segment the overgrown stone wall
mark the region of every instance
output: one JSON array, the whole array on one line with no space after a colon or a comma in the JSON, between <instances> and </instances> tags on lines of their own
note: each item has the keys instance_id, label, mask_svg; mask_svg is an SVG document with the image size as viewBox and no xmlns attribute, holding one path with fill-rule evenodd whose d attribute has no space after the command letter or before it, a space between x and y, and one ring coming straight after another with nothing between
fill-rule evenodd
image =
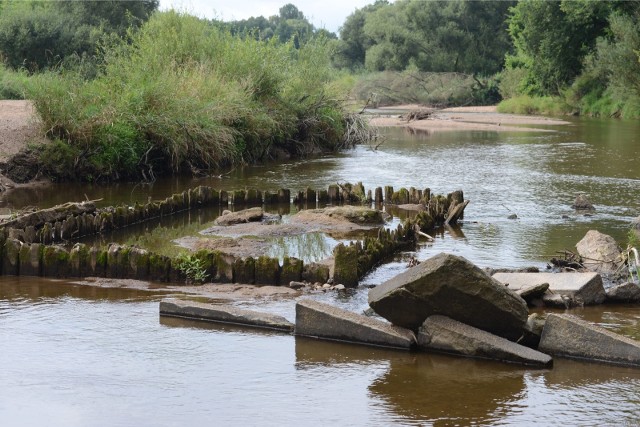
<instances>
[{"instance_id":1,"label":"overgrown stone wall","mask_svg":"<svg viewBox=\"0 0 640 427\"><path fill-rule=\"evenodd\" d=\"M71 203L26 214L0 224L0 273L6 275L25 275L51 277L89 277L124 278L165 282L184 283L188 278L180 267L180 261L136 247L113 244L106 247L90 247L78 242L70 251L56 244L62 243L194 209L213 207L219 208L290 204L292 191L287 189L261 192L255 189L228 191L200 186L171 196L162 201L97 209L93 202ZM396 192L389 186L376 188L373 195L359 183L354 185L348 184L330 185L326 191L308 189L294 193L293 202L309 208L329 204L375 202L378 208L385 202L392 204L422 204L423 208L414 219L406 221L394 231L381 229L375 238L369 237L348 245L340 244L334 251L334 282L355 287L359 280L374 267L398 251L410 248L416 242L416 233L433 228L446 222L463 201L462 190L443 196L431 195L430 190L402 189ZM330 268L316 263L306 264L296 258L286 258L280 267L278 259L266 257L240 259L217 251L199 251L194 255L206 271L206 277L213 282L279 285L287 285L291 281L327 282Z\"/></svg>"}]
</instances>

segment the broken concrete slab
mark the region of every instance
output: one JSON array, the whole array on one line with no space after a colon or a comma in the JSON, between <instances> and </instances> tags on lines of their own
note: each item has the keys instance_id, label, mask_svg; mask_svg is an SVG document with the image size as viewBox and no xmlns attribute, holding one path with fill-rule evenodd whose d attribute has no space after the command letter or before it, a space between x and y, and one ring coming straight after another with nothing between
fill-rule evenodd
<instances>
[{"instance_id":1,"label":"broken concrete slab","mask_svg":"<svg viewBox=\"0 0 640 427\"><path fill-rule=\"evenodd\" d=\"M213 322L233 324L278 330L286 332L293 332L294 325L281 316L266 313L262 313L226 305L219 305L171 299L160 301L160 315Z\"/></svg>"},{"instance_id":2,"label":"broken concrete slab","mask_svg":"<svg viewBox=\"0 0 640 427\"><path fill-rule=\"evenodd\" d=\"M391 325L385 322L352 312L324 303L312 300L299 300L296 305L296 318L295 335L307 336L324 339L349 342L367 345L388 347L408 350L415 346L415 335L409 330Z\"/></svg>"},{"instance_id":3,"label":"broken concrete slab","mask_svg":"<svg viewBox=\"0 0 640 427\"><path fill-rule=\"evenodd\" d=\"M529 303L534 299L541 298L544 294L549 288L549 283L539 283L541 284L536 284L524 287L515 292L519 295Z\"/></svg>"},{"instance_id":4,"label":"broken concrete slab","mask_svg":"<svg viewBox=\"0 0 640 427\"><path fill-rule=\"evenodd\" d=\"M592 271L588 273L497 273L493 275L493 278L506 285L512 290L517 291L533 285L545 283L549 283L549 290L551 294L565 295L585 305L601 304L605 300L606 296L601 275Z\"/></svg>"},{"instance_id":5,"label":"broken concrete slab","mask_svg":"<svg viewBox=\"0 0 640 427\"><path fill-rule=\"evenodd\" d=\"M627 282L622 284L612 287L606 290L607 302L622 303L635 303L640 302L640 285L632 282Z\"/></svg>"},{"instance_id":6,"label":"broken concrete slab","mask_svg":"<svg viewBox=\"0 0 640 427\"><path fill-rule=\"evenodd\" d=\"M425 350L434 350L469 357L482 358L541 367L549 367L553 364L551 357L538 351L531 349L484 331L454 320L445 316L435 315L427 318L419 330L418 339L418 347Z\"/></svg>"},{"instance_id":7,"label":"broken concrete slab","mask_svg":"<svg viewBox=\"0 0 640 427\"><path fill-rule=\"evenodd\" d=\"M549 314L545 324L539 346L539 350L552 355L607 363L627 365L640 367L640 342L612 332L583 320L575 316L566 314Z\"/></svg>"},{"instance_id":8,"label":"broken concrete slab","mask_svg":"<svg viewBox=\"0 0 640 427\"><path fill-rule=\"evenodd\" d=\"M509 339L515 340L519 338L528 315L528 311L525 301L514 292L489 276L483 271L464 258L449 254L441 253L400 274L370 290L368 298L369 304L374 311L394 324L417 331L427 317L437 314L444 315L464 323Z\"/></svg>"}]
</instances>

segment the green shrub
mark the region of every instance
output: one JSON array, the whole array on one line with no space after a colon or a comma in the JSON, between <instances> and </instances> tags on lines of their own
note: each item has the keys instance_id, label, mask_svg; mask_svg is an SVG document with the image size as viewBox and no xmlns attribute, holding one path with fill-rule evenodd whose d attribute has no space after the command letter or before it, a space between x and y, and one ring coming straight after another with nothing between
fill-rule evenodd
<instances>
[{"instance_id":1,"label":"green shrub","mask_svg":"<svg viewBox=\"0 0 640 427\"><path fill-rule=\"evenodd\" d=\"M501 113L507 113L533 115L537 114L552 115L562 115L571 113L571 107L566 104L562 98L558 97L538 97L524 95L505 100L498 104L497 111Z\"/></svg>"},{"instance_id":2,"label":"green shrub","mask_svg":"<svg viewBox=\"0 0 640 427\"><path fill-rule=\"evenodd\" d=\"M139 31L130 33L127 40L106 45L100 67L95 79L86 80L84 72L68 70L45 73L34 79L29 91L51 137L59 138L77 149L94 169L92 176L104 179L143 177L150 179L161 173L210 169L237 162L251 162L270 157L274 151L285 150L293 154L309 153L316 147L325 150L343 147L346 116L343 105L330 83L335 75L330 63L330 45L326 40L316 39L295 50L292 44L280 44L236 37L198 18L173 11L155 14Z\"/></svg>"}]
</instances>

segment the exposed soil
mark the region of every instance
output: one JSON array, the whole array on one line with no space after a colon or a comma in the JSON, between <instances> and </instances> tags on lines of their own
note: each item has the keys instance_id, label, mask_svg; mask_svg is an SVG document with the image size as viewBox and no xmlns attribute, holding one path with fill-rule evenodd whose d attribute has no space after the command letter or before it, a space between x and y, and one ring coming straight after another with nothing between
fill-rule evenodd
<instances>
[{"instance_id":1,"label":"exposed soil","mask_svg":"<svg viewBox=\"0 0 640 427\"><path fill-rule=\"evenodd\" d=\"M467 107L460 107L438 110L432 113L427 120L408 121L401 119L400 115L409 111L418 110L426 108L416 105L403 105L401 106L385 107L384 111L398 112L398 114L384 114L373 117L370 121L371 125L381 127L403 127L420 131L454 131L458 130L481 131L498 131L502 132L525 131L547 132L549 129L525 126L549 126L566 125L570 123L562 120L539 116L532 116L498 113L495 106Z\"/></svg>"},{"instance_id":2,"label":"exposed soil","mask_svg":"<svg viewBox=\"0 0 640 427\"><path fill-rule=\"evenodd\" d=\"M22 152L32 143L38 144L48 142L42 133L40 124L32 103L26 100L0 100L0 165L2 165L2 174L0 174L0 191L12 188L17 185L14 181L5 176L4 166L9 159L17 154ZM33 179L33 174L29 171L29 179ZM30 159L24 159L28 164ZM19 170L16 174L20 175ZM29 165L23 165L28 168Z\"/></svg>"}]
</instances>

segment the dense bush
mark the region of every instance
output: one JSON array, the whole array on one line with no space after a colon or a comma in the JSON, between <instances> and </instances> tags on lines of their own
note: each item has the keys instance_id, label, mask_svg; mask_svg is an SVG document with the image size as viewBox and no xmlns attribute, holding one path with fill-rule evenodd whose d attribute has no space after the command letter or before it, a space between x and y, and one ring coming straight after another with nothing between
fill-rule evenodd
<instances>
[{"instance_id":1,"label":"dense bush","mask_svg":"<svg viewBox=\"0 0 640 427\"><path fill-rule=\"evenodd\" d=\"M416 103L440 108L473 104L478 105L494 104L499 101L499 94L494 81L490 79L479 80L473 76L460 73L430 73L413 70L409 70L402 72L388 72L372 73L363 75L354 83L353 93L356 98L362 101L370 100L372 105L379 106L398 104Z\"/></svg>"},{"instance_id":2,"label":"dense bush","mask_svg":"<svg viewBox=\"0 0 640 427\"><path fill-rule=\"evenodd\" d=\"M286 44L236 37L197 18L172 11L157 14L137 32L129 34L128 40L105 47L101 67L95 79L85 80L79 72L69 71L44 73L32 79L30 94L50 136L66 142L79 154L74 166L89 179L152 178L160 173L213 168L236 162L261 160L282 151L297 154L323 149L333 149L342 147L345 119L341 104L326 88L333 75L326 41L315 40L298 49Z\"/></svg>"}]
</instances>

